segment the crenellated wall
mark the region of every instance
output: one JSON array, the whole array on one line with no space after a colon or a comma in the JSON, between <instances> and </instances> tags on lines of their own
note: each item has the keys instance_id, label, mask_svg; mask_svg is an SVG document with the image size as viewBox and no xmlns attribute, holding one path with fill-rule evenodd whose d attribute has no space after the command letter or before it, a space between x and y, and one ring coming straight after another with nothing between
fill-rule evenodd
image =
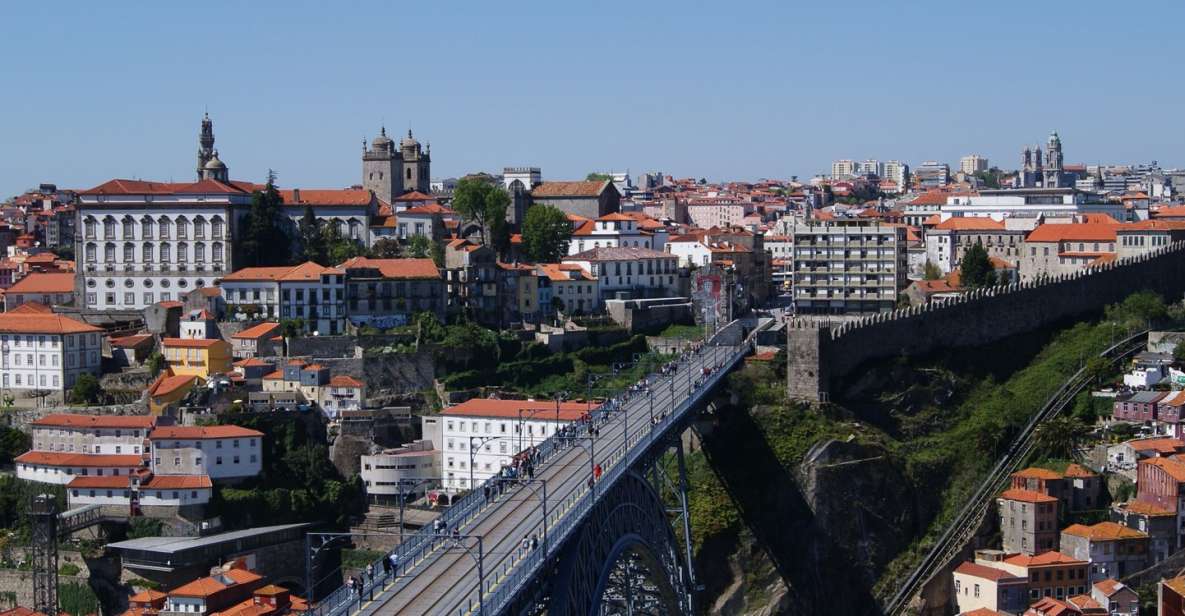
<instances>
[{"instance_id":1,"label":"crenellated wall","mask_svg":"<svg viewBox=\"0 0 1185 616\"><path fill-rule=\"evenodd\" d=\"M1066 275L976 290L957 298L896 310L842 323L796 319L788 324L788 393L792 398L825 402L833 386L867 361L904 355L920 356L941 348L976 347L1010 336L1035 331L1058 321L1095 312L1140 290L1156 291L1170 301L1178 301L1185 292L1185 242L1177 242L1159 250Z\"/></svg>"}]
</instances>

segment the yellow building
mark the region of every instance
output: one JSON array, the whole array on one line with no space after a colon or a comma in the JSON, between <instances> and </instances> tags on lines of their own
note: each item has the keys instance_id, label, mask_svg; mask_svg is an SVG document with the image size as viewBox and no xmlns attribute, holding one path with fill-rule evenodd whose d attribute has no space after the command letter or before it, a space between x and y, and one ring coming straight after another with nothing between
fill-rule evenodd
<instances>
[{"instance_id":1,"label":"yellow building","mask_svg":"<svg viewBox=\"0 0 1185 616\"><path fill-rule=\"evenodd\" d=\"M178 376L194 375L205 379L214 374L228 374L232 367L231 345L223 340L217 339L196 339L164 338L162 344L164 357L173 373Z\"/></svg>"},{"instance_id":2,"label":"yellow building","mask_svg":"<svg viewBox=\"0 0 1185 616\"><path fill-rule=\"evenodd\" d=\"M182 399L196 386L202 384L202 379L194 375L184 375L176 376L163 372L149 387L149 409L151 415L161 415L172 404Z\"/></svg>"}]
</instances>

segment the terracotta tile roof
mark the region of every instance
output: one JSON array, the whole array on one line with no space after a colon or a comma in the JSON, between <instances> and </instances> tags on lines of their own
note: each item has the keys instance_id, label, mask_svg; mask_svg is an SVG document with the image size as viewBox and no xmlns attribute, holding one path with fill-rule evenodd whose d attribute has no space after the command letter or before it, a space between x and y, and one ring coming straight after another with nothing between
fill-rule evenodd
<instances>
[{"instance_id":1,"label":"terracotta tile roof","mask_svg":"<svg viewBox=\"0 0 1185 616\"><path fill-rule=\"evenodd\" d=\"M373 259L365 257L353 257L337 267L343 270L348 270L356 268L377 268L384 278L391 279L441 279L439 270L431 258L381 259Z\"/></svg>"},{"instance_id":2,"label":"terracotta tile roof","mask_svg":"<svg viewBox=\"0 0 1185 616\"><path fill-rule=\"evenodd\" d=\"M122 488L128 488L130 484L130 475L102 476L91 476L77 476L72 479L65 485L69 488L121 489Z\"/></svg>"},{"instance_id":3,"label":"terracotta tile roof","mask_svg":"<svg viewBox=\"0 0 1185 616\"><path fill-rule=\"evenodd\" d=\"M1143 452L1154 451L1165 454L1179 452L1185 448L1185 442L1180 439L1168 437L1139 439L1126 442L1135 452Z\"/></svg>"},{"instance_id":4,"label":"terracotta tile roof","mask_svg":"<svg viewBox=\"0 0 1185 616\"><path fill-rule=\"evenodd\" d=\"M1057 551L1048 551L1037 555L1017 554L1005 558L1003 562L1014 565L1024 567L1034 567L1054 565L1074 565L1079 564L1086 565L1087 561L1081 561Z\"/></svg>"},{"instance_id":5,"label":"terracotta tile roof","mask_svg":"<svg viewBox=\"0 0 1185 616\"><path fill-rule=\"evenodd\" d=\"M986 608L980 608L967 612L963 612L958 616L1006 616L1004 613Z\"/></svg>"},{"instance_id":6,"label":"terracotta tile roof","mask_svg":"<svg viewBox=\"0 0 1185 616\"><path fill-rule=\"evenodd\" d=\"M330 378L329 385L335 387L362 388L364 386L362 382L350 376L344 375L340 375Z\"/></svg>"},{"instance_id":7,"label":"terracotta tile roof","mask_svg":"<svg viewBox=\"0 0 1185 616\"><path fill-rule=\"evenodd\" d=\"M322 274L340 273L338 269L325 267L310 261L299 265L293 266L265 267L250 267L241 269L224 276L222 280L231 282L240 281L269 281L290 282L319 280Z\"/></svg>"},{"instance_id":8,"label":"terracotta tile roof","mask_svg":"<svg viewBox=\"0 0 1185 616\"><path fill-rule=\"evenodd\" d=\"M253 357L240 360L233 363L234 366L251 367L263 367L261 366L273 367L273 364L258 358Z\"/></svg>"},{"instance_id":9,"label":"terracotta tile roof","mask_svg":"<svg viewBox=\"0 0 1185 616\"><path fill-rule=\"evenodd\" d=\"M131 335L110 339L110 344L115 347L126 348L132 348L137 347L145 342L153 339L152 334L135 334Z\"/></svg>"},{"instance_id":10,"label":"terracotta tile roof","mask_svg":"<svg viewBox=\"0 0 1185 616\"><path fill-rule=\"evenodd\" d=\"M367 189L347 188L349 189L312 189L280 190L279 192L286 206L301 206L305 205L320 206L347 206L364 207L369 205L373 199L373 194Z\"/></svg>"},{"instance_id":11,"label":"terracotta tile roof","mask_svg":"<svg viewBox=\"0 0 1185 616\"><path fill-rule=\"evenodd\" d=\"M224 573L199 579L179 587L169 592L169 596L198 597L204 598L208 597L233 585L238 585L256 582L262 579L260 575L240 569L230 569ZM224 577L233 583L228 585L218 579Z\"/></svg>"},{"instance_id":12,"label":"terracotta tile roof","mask_svg":"<svg viewBox=\"0 0 1185 616\"><path fill-rule=\"evenodd\" d=\"M162 396L170 394L184 388L187 389L192 387L199 378L193 375L182 375L166 376L162 374L149 388L148 391L150 396Z\"/></svg>"},{"instance_id":13,"label":"terracotta tile roof","mask_svg":"<svg viewBox=\"0 0 1185 616\"><path fill-rule=\"evenodd\" d=\"M423 205L408 208L399 213L400 216L407 215L451 215L456 214L453 210L434 202Z\"/></svg>"},{"instance_id":14,"label":"terracotta tile roof","mask_svg":"<svg viewBox=\"0 0 1185 616\"><path fill-rule=\"evenodd\" d=\"M277 370L266 375L261 378L267 380L283 380L283 371Z\"/></svg>"},{"instance_id":15,"label":"terracotta tile roof","mask_svg":"<svg viewBox=\"0 0 1185 616\"><path fill-rule=\"evenodd\" d=\"M392 199L394 202L409 202L430 201L436 199L431 195L416 191L410 191Z\"/></svg>"},{"instance_id":16,"label":"terracotta tile roof","mask_svg":"<svg viewBox=\"0 0 1185 616\"><path fill-rule=\"evenodd\" d=\"M524 411L523 417L538 420L554 420L556 416L556 402L547 400L510 400L475 398L444 409L439 413L445 416L518 418L520 409ZM579 418L591 408L587 402L561 402L559 408L559 417L561 421L573 421Z\"/></svg>"},{"instance_id":17,"label":"terracotta tile roof","mask_svg":"<svg viewBox=\"0 0 1185 616\"><path fill-rule=\"evenodd\" d=\"M911 285L924 294L928 295L938 293L946 293L961 292L963 289L947 280L940 279L938 280L920 280L914 281Z\"/></svg>"},{"instance_id":18,"label":"terracotta tile roof","mask_svg":"<svg viewBox=\"0 0 1185 616\"><path fill-rule=\"evenodd\" d=\"M228 184L212 180L205 180L189 183L171 183L121 179L113 179L93 188L79 192L79 196L108 195L157 195L180 194L209 193L249 193L254 189L254 185L238 182Z\"/></svg>"},{"instance_id":19,"label":"terracotta tile roof","mask_svg":"<svg viewBox=\"0 0 1185 616\"><path fill-rule=\"evenodd\" d=\"M15 458L14 462L45 466L107 467L132 468L141 466L144 458L140 455L86 454L36 451L29 451Z\"/></svg>"},{"instance_id":20,"label":"terracotta tile roof","mask_svg":"<svg viewBox=\"0 0 1185 616\"><path fill-rule=\"evenodd\" d=\"M1098 476L1096 473L1081 465L1076 463L1071 463L1066 468L1063 476L1068 477L1089 478Z\"/></svg>"},{"instance_id":21,"label":"terracotta tile roof","mask_svg":"<svg viewBox=\"0 0 1185 616\"><path fill-rule=\"evenodd\" d=\"M577 264L539 264L538 267L541 273L553 282L578 281L591 282L597 279Z\"/></svg>"},{"instance_id":22,"label":"terracotta tile roof","mask_svg":"<svg viewBox=\"0 0 1185 616\"><path fill-rule=\"evenodd\" d=\"M128 599L130 602L145 603L153 602L167 598L167 593L151 589L147 589L133 595Z\"/></svg>"},{"instance_id":23,"label":"terracotta tile roof","mask_svg":"<svg viewBox=\"0 0 1185 616\"><path fill-rule=\"evenodd\" d=\"M1142 231L1180 231L1185 230L1185 221L1179 221L1159 220L1153 219L1121 225L1117 227L1117 232Z\"/></svg>"},{"instance_id":24,"label":"terracotta tile roof","mask_svg":"<svg viewBox=\"0 0 1185 616\"><path fill-rule=\"evenodd\" d=\"M1085 594L1068 597L1067 602L1079 610L1088 610L1086 609L1097 610L1104 607L1090 596Z\"/></svg>"},{"instance_id":25,"label":"terracotta tile roof","mask_svg":"<svg viewBox=\"0 0 1185 616\"><path fill-rule=\"evenodd\" d=\"M1106 541L1147 538L1147 534L1107 520L1090 526L1079 524L1074 524L1062 530L1062 534L1083 537L1093 541Z\"/></svg>"},{"instance_id":26,"label":"terracotta tile roof","mask_svg":"<svg viewBox=\"0 0 1185 616\"><path fill-rule=\"evenodd\" d=\"M1104 596L1109 597L1118 592L1128 587L1114 578L1109 578L1092 584L1094 588L1099 590Z\"/></svg>"},{"instance_id":27,"label":"terracotta tile roof","mask_svg":"<svg viewBox=\"0 0 1185 616\"><path fill-rule=\"evenodd\" d=\"M1173 578L1162 580L1161 584L1175 592L1178 596L1185 597L1185 576L1179 576Z\"/></svg>"},{"instance_id":28,"label":"terracotta tile roof","mask_svg":"<svg viewBox=\"0 0 1185 616\"><path fill-rule=\"evenodd\" d=\"M280 324L276 322L264 322L248 328L247 328L236 333L231 336L232 339L244 339L255 340L270 336L273 332L279 328Z\"/></svg>"},{"instance_id":29,"label":"terracotta tile roof","mask_svg":"<svg viewBox=\"0 0 1185 616\"><path fill-rule=\"evenodd\" d=\"M1059 479L1063 478L1063 474L1047 469L1034 467L1030 467L1012 474L1012 477L1045 479L1047 480L1054 479Z\"/></svg>"},{"instance_id":30,"label":"terracotta tile roof","mask_svg":"<svg viewBox=\"0 0 1185 616\"><path fill-rule=\"evenodd\" d=\"M1185 483L1185 463L1177 460L1161 457L1155 457L1143 460L1138 463L1159 467L1175 481Z\"/></svg>"},{"instance_id":31,"label":"terracotta tile roof","mask_svg":"<svg viewBox=\"0 0 1185 616\"><path fill-rule=\"evenodd\" d=\"M166 309L173 308L179 308L183 306L183 302L175 300L166 300L164 301L157 302L157 304Z\"/></svg>"},{"instance_id":32,"label":"terracotta tile roof","mask_svg":"<svg viewBox=\"0 0 1185 616\"><path fill-rule=\"evenodd\" d=\"M920 194L910 201L906 202L907 205L945 205L947 202L947 198L953 194L947 191L932 190Z\"/></svg>"},{"instance_id":33,"label":"terracotta tile roof","mask_svg":"<svg viewBox=\"0 0 1185 616\"><path fill-rule=\"evenodd\" d=\"M1029 233L1025 241L1033 242L1088 241L1115 242L1117 225L1101 223L1078 223L1076 224L1042 224Z\"/></svg>"},{"instance_id":34,"label":"terracotta tile roof","mask_svg":"<svg viewBox=\"0 0 1185 616\"><path fill-rule=\"evenodd\" d=\"M1185 218L1185 205L1178 205L1176 206L1163 206L1151 212L1151 216L1154 218Z\"/></svg>"},{"instance_id":35,"label":"terracotta tile roof","mask_svg":"<svg viewBox=\"0 0 1185 616\"><path fill-rule=\"evenodd\" d=\"M203 296L208 297L221 297L221 291L220 287L203 287L198 290Z\"/></svg>"},{"instance_id":36,"label":"terracotta tile roof","mask_svg":"<svg viewBox=\"0 0 1185 616\"><path fill-rule=\"evenodd\" d=\"M969 575L976 577L995 581L1006 580L1018 580L1023 581L1027 578L1013 574L1006 570L992 567L969 561L965 561L958 566L953 572L957 573Z\"/></svg>"},{"instance_id":37,"label":"terracotta tile roof","mask_svg":"<svg viewBox=\"0 0 1185 616\"><path fill-rule=\"evenodd\" d=\"M205 475L167 475L155 474L152 478L144 487L148 489L208 489L212 487L212 482L209 476Z\"/></svg>"},{"instance_id":38,"label":"terracotta tile roof","mask_svg":"<svg viewBox=\"0 0 1185 616\"><path fill-rule=\"evenodd\" d=\"M24 277L7 289L8 294L38 293L45 294L69 294L74 293L75 273L32 272Z\"/></svg>"},{"instance_id":39,"label":"terracotta tile roof","mask_svg":"<svg viewBox=\"0 0 1185 616\"><path fill-rule=\"evenodd\" d=\"M1143 515L1153 517L1158 517L1175 516L1176 512L1162 508L1156 505L1142 501L1136 500L1132 500L1119 506L1131 514Z\"/></svg>"},{"instance_id":40,"label":"terracotta tile roof","mask_svg":"<svg viewBox=\"0 0 1185 616\"><path fill-rule=\"evenodd\" d=\"M9 313L24 314L26 313L37 314L43 314L52 313L52 308L39 302L31 301L27 301L7 312Z\"/></svg>"},{"instance_id":41,"label":"terracotta tile roof","mask_svg":"<svg viewBox=\"0 0 1185 616\"><path fill-rule=\"evenodd\" d=\"M212 426L173 426L159 427L153 430L148 437L152 440L168 439L183 440L191 440L237 438L262 437L263 433L255 430L233 425L216 425Z\"/></svg>"},{"instance_id":42,"label":"terracotta tile roof","mask_svg":"<svg viewBox=\"0 0 1185 616\"><path fill-rule=\"evenodd\" d=\"M9 313L0 314L0 333L60 334L69 334L101 332L100 328L57 314L27 313Z\"/></svg>"},{"instance_id":43,"label":"terracotta tile roof","mask_svg":"<svg viewBox=\"0 0 1185 616\"><path fill-rule=\"evenodd\" d=\"M54 413L40 418L32 422L33 427L65 427L87 429L150 429L156 424L156 417L145 415L93 415Z\"/></svg>"},{"instance_id":44,"label":"terracotta tile roof","mask_svg":"<svg viewBox=\"0 0 1185 616\"><path fill-rule=\"evenodd\" d=\"M172 338L164 338L162 341L162 346L168 348L209 348L220 345L226 345L227 343L220 339L194 339Z\"/></svg>"},{"instance_id":45,"label":"terracotta tile roof","mask_svg":"<svg viewBox=\"0 0 1185 616\"><path fill-rule=\"evenodd\" d=\"M591 197L597 197L613 183L608 180L602 181L546 181L530 190L532 197L539 198Z\"/></svg>"},{"instance_id":46,"label":"terracotta tile roof","mask_svg":"<svg viewBox=\"0 0 1185 616\"><path fill-rule=\"evenodd\" d=\"M996 221L987 217L952 217L934 226L934 230L1004 230L1006 225L1001 221Z\"/></svg>"},{"instance_id":47,"label":"terracotta tile roof","mask_svg":"<svg viewBox=\"0 0 1185 616\"><path fill-rule=\"evenodd\" d=\"M1057 502L1057 498L1039 492L1020 489L1010 489L1004 491L999 497L1003 499L1032 503L1046 503Z\"/></svg>"}]
</instances>

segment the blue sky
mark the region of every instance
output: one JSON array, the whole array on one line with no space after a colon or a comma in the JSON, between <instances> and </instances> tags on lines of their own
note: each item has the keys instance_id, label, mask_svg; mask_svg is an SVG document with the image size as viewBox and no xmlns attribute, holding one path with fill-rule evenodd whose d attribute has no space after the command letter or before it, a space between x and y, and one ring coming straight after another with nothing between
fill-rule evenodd
<instances>
[{"instance_id":1,"label":"blue sky","mask_svg":"<svg viewBox=\"0 0 1185 616\"><path fill-rule=\"evenodd\" d=\"M1063 136L1067 162L1144 162L1185 166L1185 82L1179 78L1185 5L1181 0L1153 0L1125 5L1097 2L692 2L459 2L226 3L211 1L180 3L102 3L10 2L0 4L0 195L13 195L44 180L82 189L114 177L177 180L192 178L199 120L206 108L214 119L219 151L235 178L258 180L273 167L284 186L337 187L359 182L361 139L373 137L382 122L395 134L412 127L419 138L432 143L434 177L537 164L548 179L573 179L593 170L651 170L714 179L804 176L827 170L834 157L956 161L963 154L978 152L1012 168L1024 143L1042 142L1052 128Z\"/></svg>"}]
</instances>

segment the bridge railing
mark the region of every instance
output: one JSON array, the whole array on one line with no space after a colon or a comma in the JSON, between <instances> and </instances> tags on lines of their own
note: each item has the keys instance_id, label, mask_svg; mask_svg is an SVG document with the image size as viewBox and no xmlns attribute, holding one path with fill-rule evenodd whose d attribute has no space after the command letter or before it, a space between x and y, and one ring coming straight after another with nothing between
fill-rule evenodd
<instances>
[{"instance_id":1,"label":"bridge railing","mask_svg":"<svg viewBox=\"0 0 1185 616\"><path fill-rule=\"evenodd\" d=\"M595 505L594 495L605 493L632 467L647 453L648 447L636 446L643 440L648 438L648 433L643 429L631 434L629 439L611 450L607 464L602 462L603 468L607 469L601 479L597 482L598 488L595 494L585 489L576 508L570 511L549 528L549 540L554 545L561 545L585 520ZM652 433L662 435L673 425L678 425L690 409L695 408L706 393L714 389L743 358L751 348L754 333L740 345L738 351L724 359L722 369L716 370L654 427ZM486 597L486 614L497 614L517 596L520 591L536 577L545 563L545 555L539 550L513 569L505 579L499 580L497 590ZM493 585L487 580L487 587Z\"/></svg>"}]
</instances>

